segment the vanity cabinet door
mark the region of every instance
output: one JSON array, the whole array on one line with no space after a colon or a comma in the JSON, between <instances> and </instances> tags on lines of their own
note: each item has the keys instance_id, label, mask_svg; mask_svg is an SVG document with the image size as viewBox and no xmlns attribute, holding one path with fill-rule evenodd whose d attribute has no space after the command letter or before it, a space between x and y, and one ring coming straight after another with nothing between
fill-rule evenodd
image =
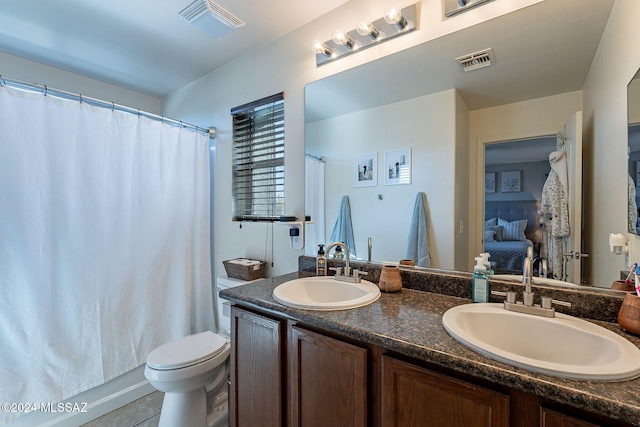
<instances>
[{"instance_id":1,"label":"vanity cabinet door","mask_svg":"<svg viewBox=\"0 0 640 427\"><path fill-rule=\"evenodd\" d=\"M382 367L383 372L382 417L382 426L387 427L422 426L442 427L509 426L509 396L428 370L387 356L383 356Z\"/></svg>"},{"instance_id":2,"label":"vanity cabinet door","mask_svg":"<svg viewBox=\"0 0 640 427\"><path fill-rule=\"evenodd\" d=\"M580 420L565 414L561 413L542 407L540 409L541 419L540 427L596 427L601 424L594 424Z\"/></svg>"},{"instance_id":3,"label":"vanity cabinet door","mask_svg":"<svg viewBox=\"0 0 640 427\"><path fill-rule=\"evenodd\" d=\"M367 401L366 390L366 366L367 350L360 347L294 326L289 328L290 386L290 425L306 427L349 426L366 426Z\"/></svg>"},{"instance_id":4,"label":"vanity cabinet door","mask_svg":"<svg viewBox=\"0 0 640 427\"><path fill-rule=\"evenodd\" d=\"M243 427L266 426L281 427L284 421L283 372L282 366L284 330L284 323L234 307L231 308L231 337L232 341L231 362L231 384L230 405L231 425L235 427Z\"/></svg>"}]
</instances>

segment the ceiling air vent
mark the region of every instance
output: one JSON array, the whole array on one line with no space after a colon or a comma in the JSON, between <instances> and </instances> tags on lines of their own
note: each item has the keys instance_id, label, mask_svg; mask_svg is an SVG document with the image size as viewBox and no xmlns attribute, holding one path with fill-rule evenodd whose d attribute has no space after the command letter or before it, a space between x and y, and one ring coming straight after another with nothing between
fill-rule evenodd
<instances>
[{"instance_id":1,"label":"ceiling air vent","mask_svg":"<svg viewBox=\"0 0 640 427\"><path fill-rule=\"evenodd\" d=\"M209 0L197 0L179 13L187 21L201 30L216 38L221 38L229 34L239 28L245 26L244 22L217 4Z\"/></svg>"},{"instance_id":2,"label":"ceiling air vent","mask_svg":"<svg viewBox=\"0 0 640 427\"><path fill-rule=\"evenodd\" d=\"M454 59L459 62L465 72L489 66L496 62L491 48L456 58Z\"/></svg>"}]
</instances>

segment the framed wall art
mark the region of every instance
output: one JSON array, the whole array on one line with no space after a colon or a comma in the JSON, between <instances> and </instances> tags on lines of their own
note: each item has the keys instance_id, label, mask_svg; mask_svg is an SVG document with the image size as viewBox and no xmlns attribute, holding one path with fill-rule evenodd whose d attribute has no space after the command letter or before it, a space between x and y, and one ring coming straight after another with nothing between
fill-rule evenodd
<instances>
[{"instance_id":1,"label":"framed wall art","mask_svg":"<svg viewBox=\"0 0 640 427\"><path fill-rule=\"evenodd\" d=\"M507 171L501 173L501 190L503 193L520 192L521 190L521 171Z\"/></svg>"},{"instance_id":2,"label":"framed wall art","mask_svg":"<svg viewBox=\"0 0 640 427\"><path fill-rule=\"evenodd\" d=\"M489 173L485 173L485 193L495 193L496 191L496 174L495 172L491 172Z\"/></svg>"},{"instance_id":3,"label":"framed wall art","mask_svg":"<svg viewBox=\"0 0 640 427\"><path fill-rule=\"evenodd\" d=\"M354 163L354 187L360 187L377 186L377 153L369 153L355 156Z\"/></svg>"},{"instance_id":4,"label":"framed wall art","mask_svg":"<svg viewBox=\"0 0 640 427\"><path fill-rule=\"evenodd\" d=\"M411 184L411 148L404 149L391 151L386 151L384 155L384 185L394 185Z\"/></svg>"}]
</instances>

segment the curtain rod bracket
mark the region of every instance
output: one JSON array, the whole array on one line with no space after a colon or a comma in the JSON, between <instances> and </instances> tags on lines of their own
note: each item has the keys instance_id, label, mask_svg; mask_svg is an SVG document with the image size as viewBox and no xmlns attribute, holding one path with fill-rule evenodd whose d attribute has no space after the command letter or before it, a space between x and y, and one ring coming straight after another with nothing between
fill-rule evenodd
<instances>
[{"instance_id":1,"label":"curtain rod bracket","mask_svg":"<svg viewBox=\"0 0 640 427\"><path fill-rule=\"evenodd\" d=\"M217 131L216 127L212 126L208 128L208 132L209 136L211 139L215 139Z\"/></svg>"}]
</instances>

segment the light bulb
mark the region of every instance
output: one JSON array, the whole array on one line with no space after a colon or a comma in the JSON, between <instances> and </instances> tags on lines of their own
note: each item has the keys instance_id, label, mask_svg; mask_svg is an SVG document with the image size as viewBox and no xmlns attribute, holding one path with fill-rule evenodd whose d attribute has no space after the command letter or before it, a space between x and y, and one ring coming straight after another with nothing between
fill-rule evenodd
<instances>
[{"instance_id":1,"label":"light bulb","mask_svg":"<svg viewBox=\"0 0 640 427\"><path fill-rule=\"evenodd\" d=\"M333 34L333 41L337 44L345 46L348 50L352 50L355 48L355 44L353 40L350 38L348 34L340 29L336 29Z\"/></svg>"},{"instance_id":2,"label":"light bulb","mask_svg":"<svg viewBox=\"0 0 640 427\"><path fill-rule=\"evenodd\" d=\"M401 8L394 6L390 6L385 9L384 14L384 19L387 23L391 24L395 24L399 31L404 30L408 25L407 21L402 14Z\"/></svg>"},{"instance_id":3,"label":"light bulb","mask_svg":"<svg viewBox=\"0 0 640 427\"><path fill-rule=\"evenodd\" d=\"M356 29L359 34L363 36L369 36L372 40L376 40L380 37L380 33L371 22L368 18L362 18L358 24Z\"/></svg>"},{"instance_id":4,"label":"light bulb","mask_svg":"<svg viewBox=\"0 0 640 427\"><path fill-rule=\"evenodd\" d=\"M331 57L333 55L333 51L324 44L316 40L315 40L311 42L310 47L313 52L317 54L321 54L327 57Z\"/></svg>"}]
</instances>

